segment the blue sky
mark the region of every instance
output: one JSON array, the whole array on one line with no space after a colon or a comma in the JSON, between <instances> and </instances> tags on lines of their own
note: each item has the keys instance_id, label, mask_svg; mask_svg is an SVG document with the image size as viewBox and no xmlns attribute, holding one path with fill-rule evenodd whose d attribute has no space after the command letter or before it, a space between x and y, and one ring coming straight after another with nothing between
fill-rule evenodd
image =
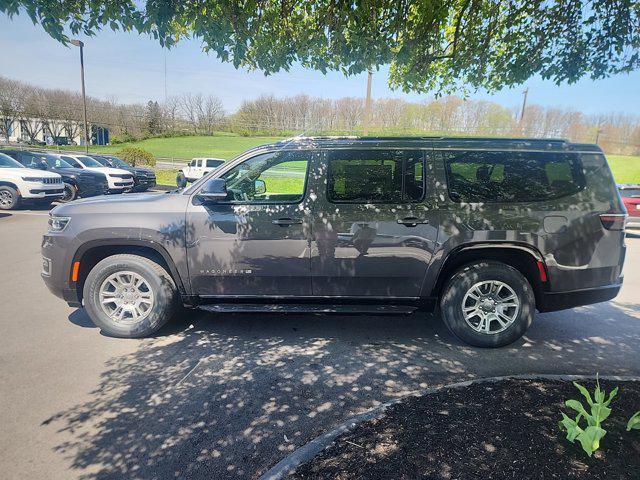
<instances>
[{"instance_id":1,"label":"blue sky","mask_svg":"<svg viewBox=\"0 0 640 480\"><path fill-rule=\"evenodd\" d=\"M84 38L87 94L103 99L114 98L122 102L145 102L151 99L160 101L164 99L164 64L166 55L168 95L188 92L214 94L221 98L227 111L234 111L244 100L254 98L262 94L281 96L303 93L314 96L333 98L344 96L364 96L366 79L364 75L347 78L338 73L324 74L300 68L266 77L262 73L237 70L232 66L202 52L199 41L185 41L166 53L153 39L133 33L114 32L106 30L91 38ZM39 26L34 26L26 15L11 19L0 13L0 75L51 88L80 89L77 48L64 46L53 40ZM469 98L491 100L510 108L520 104L524 87L530 87L529 102L543 105L577 109L587 113L620 112L638 114L640 110L640 71L599 81L583 80L573 85L556 86L551 82L534 77L524 85L491 94L482 91L470 93ZM425 100L429 95L406 94L388 89L386 70L374 74L373 98L395 97L413 101Z\"/></svg>"}]
</instances>

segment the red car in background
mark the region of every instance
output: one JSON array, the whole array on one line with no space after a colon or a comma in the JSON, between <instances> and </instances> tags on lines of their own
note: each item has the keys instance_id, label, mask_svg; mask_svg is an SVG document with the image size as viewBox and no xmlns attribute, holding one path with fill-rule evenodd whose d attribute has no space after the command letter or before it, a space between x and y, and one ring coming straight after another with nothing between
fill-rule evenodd
<instances>
[{"instance_id":1,"label":"red car in background","mask_svg":"<svg viewBox=\"0 0 640 480\"><path fill-rule=\"evenodd\" d=\"M628 213L627 224L635 224L640 226L640 184L619 184L618 187L623 201Z\"/></svg>"}]
</instances>

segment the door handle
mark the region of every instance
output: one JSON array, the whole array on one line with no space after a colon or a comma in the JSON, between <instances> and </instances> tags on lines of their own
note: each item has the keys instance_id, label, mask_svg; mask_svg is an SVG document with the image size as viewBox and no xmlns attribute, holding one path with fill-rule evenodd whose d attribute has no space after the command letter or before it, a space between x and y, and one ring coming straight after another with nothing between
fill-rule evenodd
<instances>
[{"instance_id":1,"label":"door handle","mask_svg":"<svg viewBox=\"0 0 640 480\"><path fill-rule=\"evenodd\" d=\"M428 219L422 219L415 217L407 217L397 220L397 224L401 224L410 227L414 227L418 225L419 224L427 224L429 223Z\"/></svg>"},{"instance_id":2,"label":"door handle","mask_svg":"<svg viewBox=\"0 0 640 480\"><path fill-rule=\"evenodd\" d=\"M281 219L272 220L272 223L276 225L283 226L288 226L298 224L303 224L302 219L288 218L279 218Z\"/></svg>"}]
</instances>

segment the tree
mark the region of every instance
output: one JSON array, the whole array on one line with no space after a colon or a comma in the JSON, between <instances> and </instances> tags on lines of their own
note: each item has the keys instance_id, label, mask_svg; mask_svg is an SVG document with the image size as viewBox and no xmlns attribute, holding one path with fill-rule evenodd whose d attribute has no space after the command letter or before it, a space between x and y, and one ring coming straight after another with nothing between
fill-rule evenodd
<instances>
[{"instance_id":1,"label":"tree","mask_svg":"<svg viewBox=\"0 0 640 480\"><path fill-rule=\"evenodd\" d=\"M11 135L15 128L24 106L25 90L25 85L20 82L0 77L0 133L8 143Z\"/></svg>"},{"instance_id":2,"label":"tree","mask_svg":"<svg viewBox=\"0 0 640 480\"><path fill-rule=\"evenodd\" d=\"M157 101L152 101L150 100L147 104L145 114L145 124L148 134L155 135L161 133L163 125L162 112L159 105Z\"/></svg>"},{"instance_id":3,"label":"tree","mask_svg":"<svg viewBox=\"0 0 640 480\"><path fill-rule=\"evenodd\" d=\"M427 0L360 0L355 2L328 0L251 0L241 3L234 0L206 0L195 2L180 2L112 0L87 2L38 0L6 0L0 3L0 10L12 17L24 11L53 37L66 43L65 26L74 34L81 32L90 36L106 25L113 29L133 30L154 36L162 45L170 47L182 37L195 37L202 41L204 50L236 65L258 69L268 74L288 69L295 63L321 71L336 70L352 75L390 65L390 85L405 90L442 92L481 87L491 90L522 83L536 74L556 82L574 82L586 75L594 80L640 67L640 3L636 0L460 0L445 1Z\"/></svg>"}]
</instances>

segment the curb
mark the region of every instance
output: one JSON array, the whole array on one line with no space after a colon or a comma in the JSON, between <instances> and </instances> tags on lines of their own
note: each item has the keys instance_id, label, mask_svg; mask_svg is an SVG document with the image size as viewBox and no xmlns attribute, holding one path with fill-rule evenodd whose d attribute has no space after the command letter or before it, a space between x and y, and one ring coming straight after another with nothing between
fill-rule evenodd
<instances>
[{"instance_id":1,"label":"curb","mask_svg":"<svg viewBox=\"0 0 640 480\"><path fill-rule=\"evenodd\" d=\"M569 375L521 374L519 375L512 375L489 377L453 383L427 389L400 397L361 414L352 417L332 430L315 438L292 452L260 476L258 480L280 480L292 473L300 465L310 460L333 443L338 436L351 430L359 424L382 416L388 408L405 401L410 398L423 396L446 390L466 387L476 384L498 382L511 379L522 380L560 380L564 381L587 380L593 380L597 378L610 381L640 381L640 377L636 376L597 375Z\"/></svg>"}]
</instances>

